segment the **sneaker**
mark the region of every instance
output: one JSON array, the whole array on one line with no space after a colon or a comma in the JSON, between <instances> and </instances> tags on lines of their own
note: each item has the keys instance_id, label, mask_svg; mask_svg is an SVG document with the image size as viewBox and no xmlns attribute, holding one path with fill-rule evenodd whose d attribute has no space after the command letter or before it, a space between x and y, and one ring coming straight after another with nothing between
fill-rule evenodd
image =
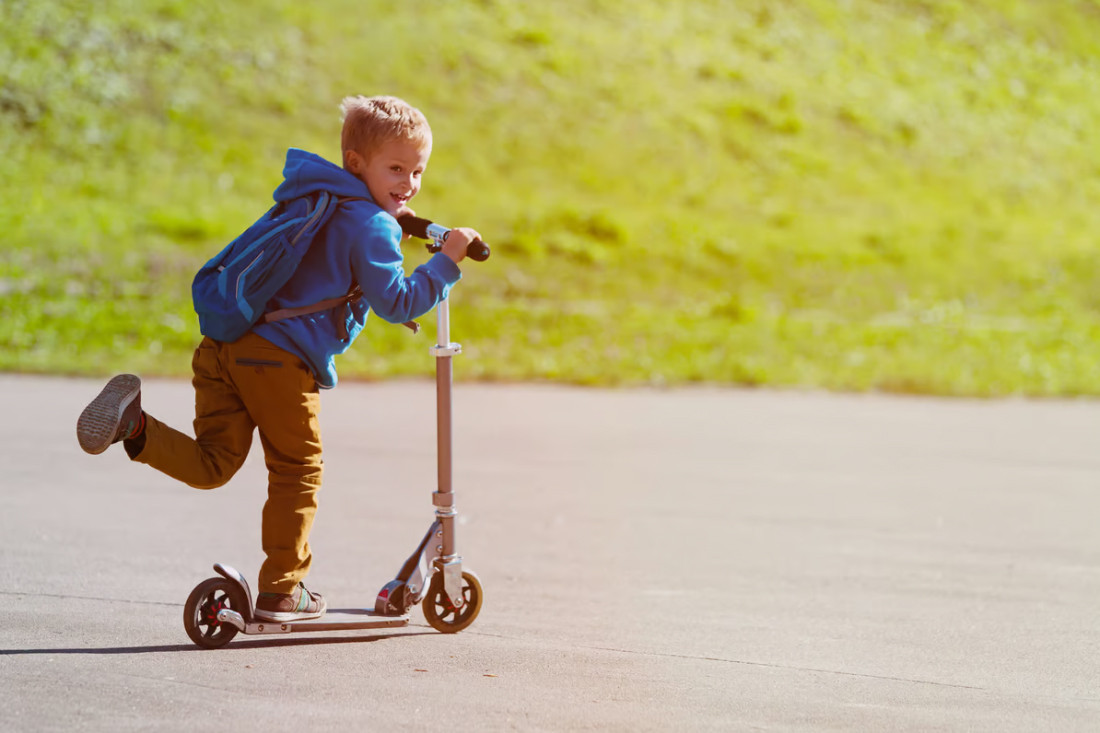
<instances>
[{"instance_id":1,"label":"sneaker","mask_svg":"<svg viewBox=\"0 0 1100 733\"><path fill-rule=\"evenodd\" d=\"M131 374L122 374L112 378L96 398L84 410L77 420L77 438L83 450L91 454L103 453L111 444L139 435L144 428L144 417L140 404L140 378Z\"/></svg>"},{"instance_id":2,"label":"sneaker","mask_svg":"<svg viewBox=\"0 0 1100 733\"><path fill-rule=\"evenodd\" d=\"M327 606L323 597L319 594L308 591L303 584L299 583L293 594L260 593L256 603L255 617L260 620L275 622L283 622L318 618L324 615Z\"/></svg>"}]
</instances>

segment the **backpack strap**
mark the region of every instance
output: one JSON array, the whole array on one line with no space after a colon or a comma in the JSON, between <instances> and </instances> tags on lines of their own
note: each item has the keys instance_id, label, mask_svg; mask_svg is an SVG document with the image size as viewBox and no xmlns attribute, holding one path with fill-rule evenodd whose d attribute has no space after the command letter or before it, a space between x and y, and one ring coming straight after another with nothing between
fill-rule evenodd
<instances>
[{"instance_id":1,"label":"backpack strap","mask_svg":"<svg viewBox=\"0 0 1100 733\"><path fill-rule=\"evenodd\" d=\"M363 294L359 285L355 284L349 292L343 296L323 300L311 305L292 308L285 308L265 313L258 321L264 323L287 319L303 315L319 312L354 302L360 299Z\"/></svg>"}]
</instances>

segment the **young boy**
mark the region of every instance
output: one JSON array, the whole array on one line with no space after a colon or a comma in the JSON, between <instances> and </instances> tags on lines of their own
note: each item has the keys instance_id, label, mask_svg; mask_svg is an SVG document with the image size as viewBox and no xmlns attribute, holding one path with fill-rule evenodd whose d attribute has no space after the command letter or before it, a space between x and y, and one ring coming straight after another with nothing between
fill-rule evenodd
<instances>
[{"instance_id":1,"label":"young boy","mask_svg":"<svg viewBox=\"0 0 1100 733\"><path fill-rule=\"evenodd\" d=\"M268 497L262 513L262 543L266 558L260 570L256 617L275 622L321 617L326 609L324 598L301 585L312 559L308 540L316 509L322 474L322 449L319 422L319 390L336 386L335 355L344 352L362 329L371 310L387 322L402 323L430 311L462 276L457 265L478 233L469 228L454 228L440 251L406 278L400 244L404 236L395 218L409 211L408 204L418 192L431 150L431 131L422 113L396 97L355 97L343 99L342 168L304 150L288 150L283 180L273 195L278 203L323 190L336 196L369 199L343 202L315 240L292 277L267 307L272 310L305 306L347 294L357 282L364 297L333 309L255 325L250 332L231 344L203 338L192 361L196 406L194 440L141 411L139 378L131 374L113 377L77 420L77 436L83 450L96 455L120 440L132 461L144 463L197 489L222 487L241 466L249 450L254 428L258 428L269 474Z\"/></svg>"}]
</instances>

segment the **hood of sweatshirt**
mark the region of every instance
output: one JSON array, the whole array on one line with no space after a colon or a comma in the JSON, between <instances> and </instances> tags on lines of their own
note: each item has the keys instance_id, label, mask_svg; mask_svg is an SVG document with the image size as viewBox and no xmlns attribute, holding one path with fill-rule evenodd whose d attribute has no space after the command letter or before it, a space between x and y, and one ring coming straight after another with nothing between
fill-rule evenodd
<instances>
[{"instance_id":1,"label":"hood of sweatshirt","mask_svg":"<svg viewBox=\"0 0 1100 733\"><path fill-rule=\"evenodd\" d=\"M300 149L290 148L287 153L286 160L283 171L284 180L275 190L273 196L276 202L283 202L321 191L327 191L338 197L364 197L373 200L365 183L348 171L315 154Z\"/></svg>"}]
</instances>

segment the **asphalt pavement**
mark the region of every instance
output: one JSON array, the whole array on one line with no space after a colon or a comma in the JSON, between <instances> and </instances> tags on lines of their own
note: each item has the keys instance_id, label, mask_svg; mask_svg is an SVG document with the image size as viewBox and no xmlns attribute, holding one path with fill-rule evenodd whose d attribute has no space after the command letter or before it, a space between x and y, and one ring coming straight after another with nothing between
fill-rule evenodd
<instances>
[{"instance_id":1,"label":"asphalt pavement","mask_svg":"<svg viewBox=\"0 0 1100 733\"><path fill-rule=\"evenodd\" d=\"M183 601L218 561L234 566L253 582L261 560L259 530L266 481L259 441L243 470L221 490L196 491L130 461L117 445L101 457L82 454L75 439L75 418L104 381L0 375L5 418L0 424L0 731L389 730L508 731L1100 731L1100 401L957 400L722 389L602 390L542 385L456 385L455 461L459 551L484 584L484 609L470 629L448 636L431 629L417 608L407 628L277 637L238 636L223 650L203 650L191 644L182 626ZM323 397L324 487L313 536L314 566L309 581L335 608L369 607L430 524L435 477L434 386L431 382L344 383ZM188 432L194 396L186 381L149 380L142 397L148 412Z\"/></svg>"}]
</instances>

